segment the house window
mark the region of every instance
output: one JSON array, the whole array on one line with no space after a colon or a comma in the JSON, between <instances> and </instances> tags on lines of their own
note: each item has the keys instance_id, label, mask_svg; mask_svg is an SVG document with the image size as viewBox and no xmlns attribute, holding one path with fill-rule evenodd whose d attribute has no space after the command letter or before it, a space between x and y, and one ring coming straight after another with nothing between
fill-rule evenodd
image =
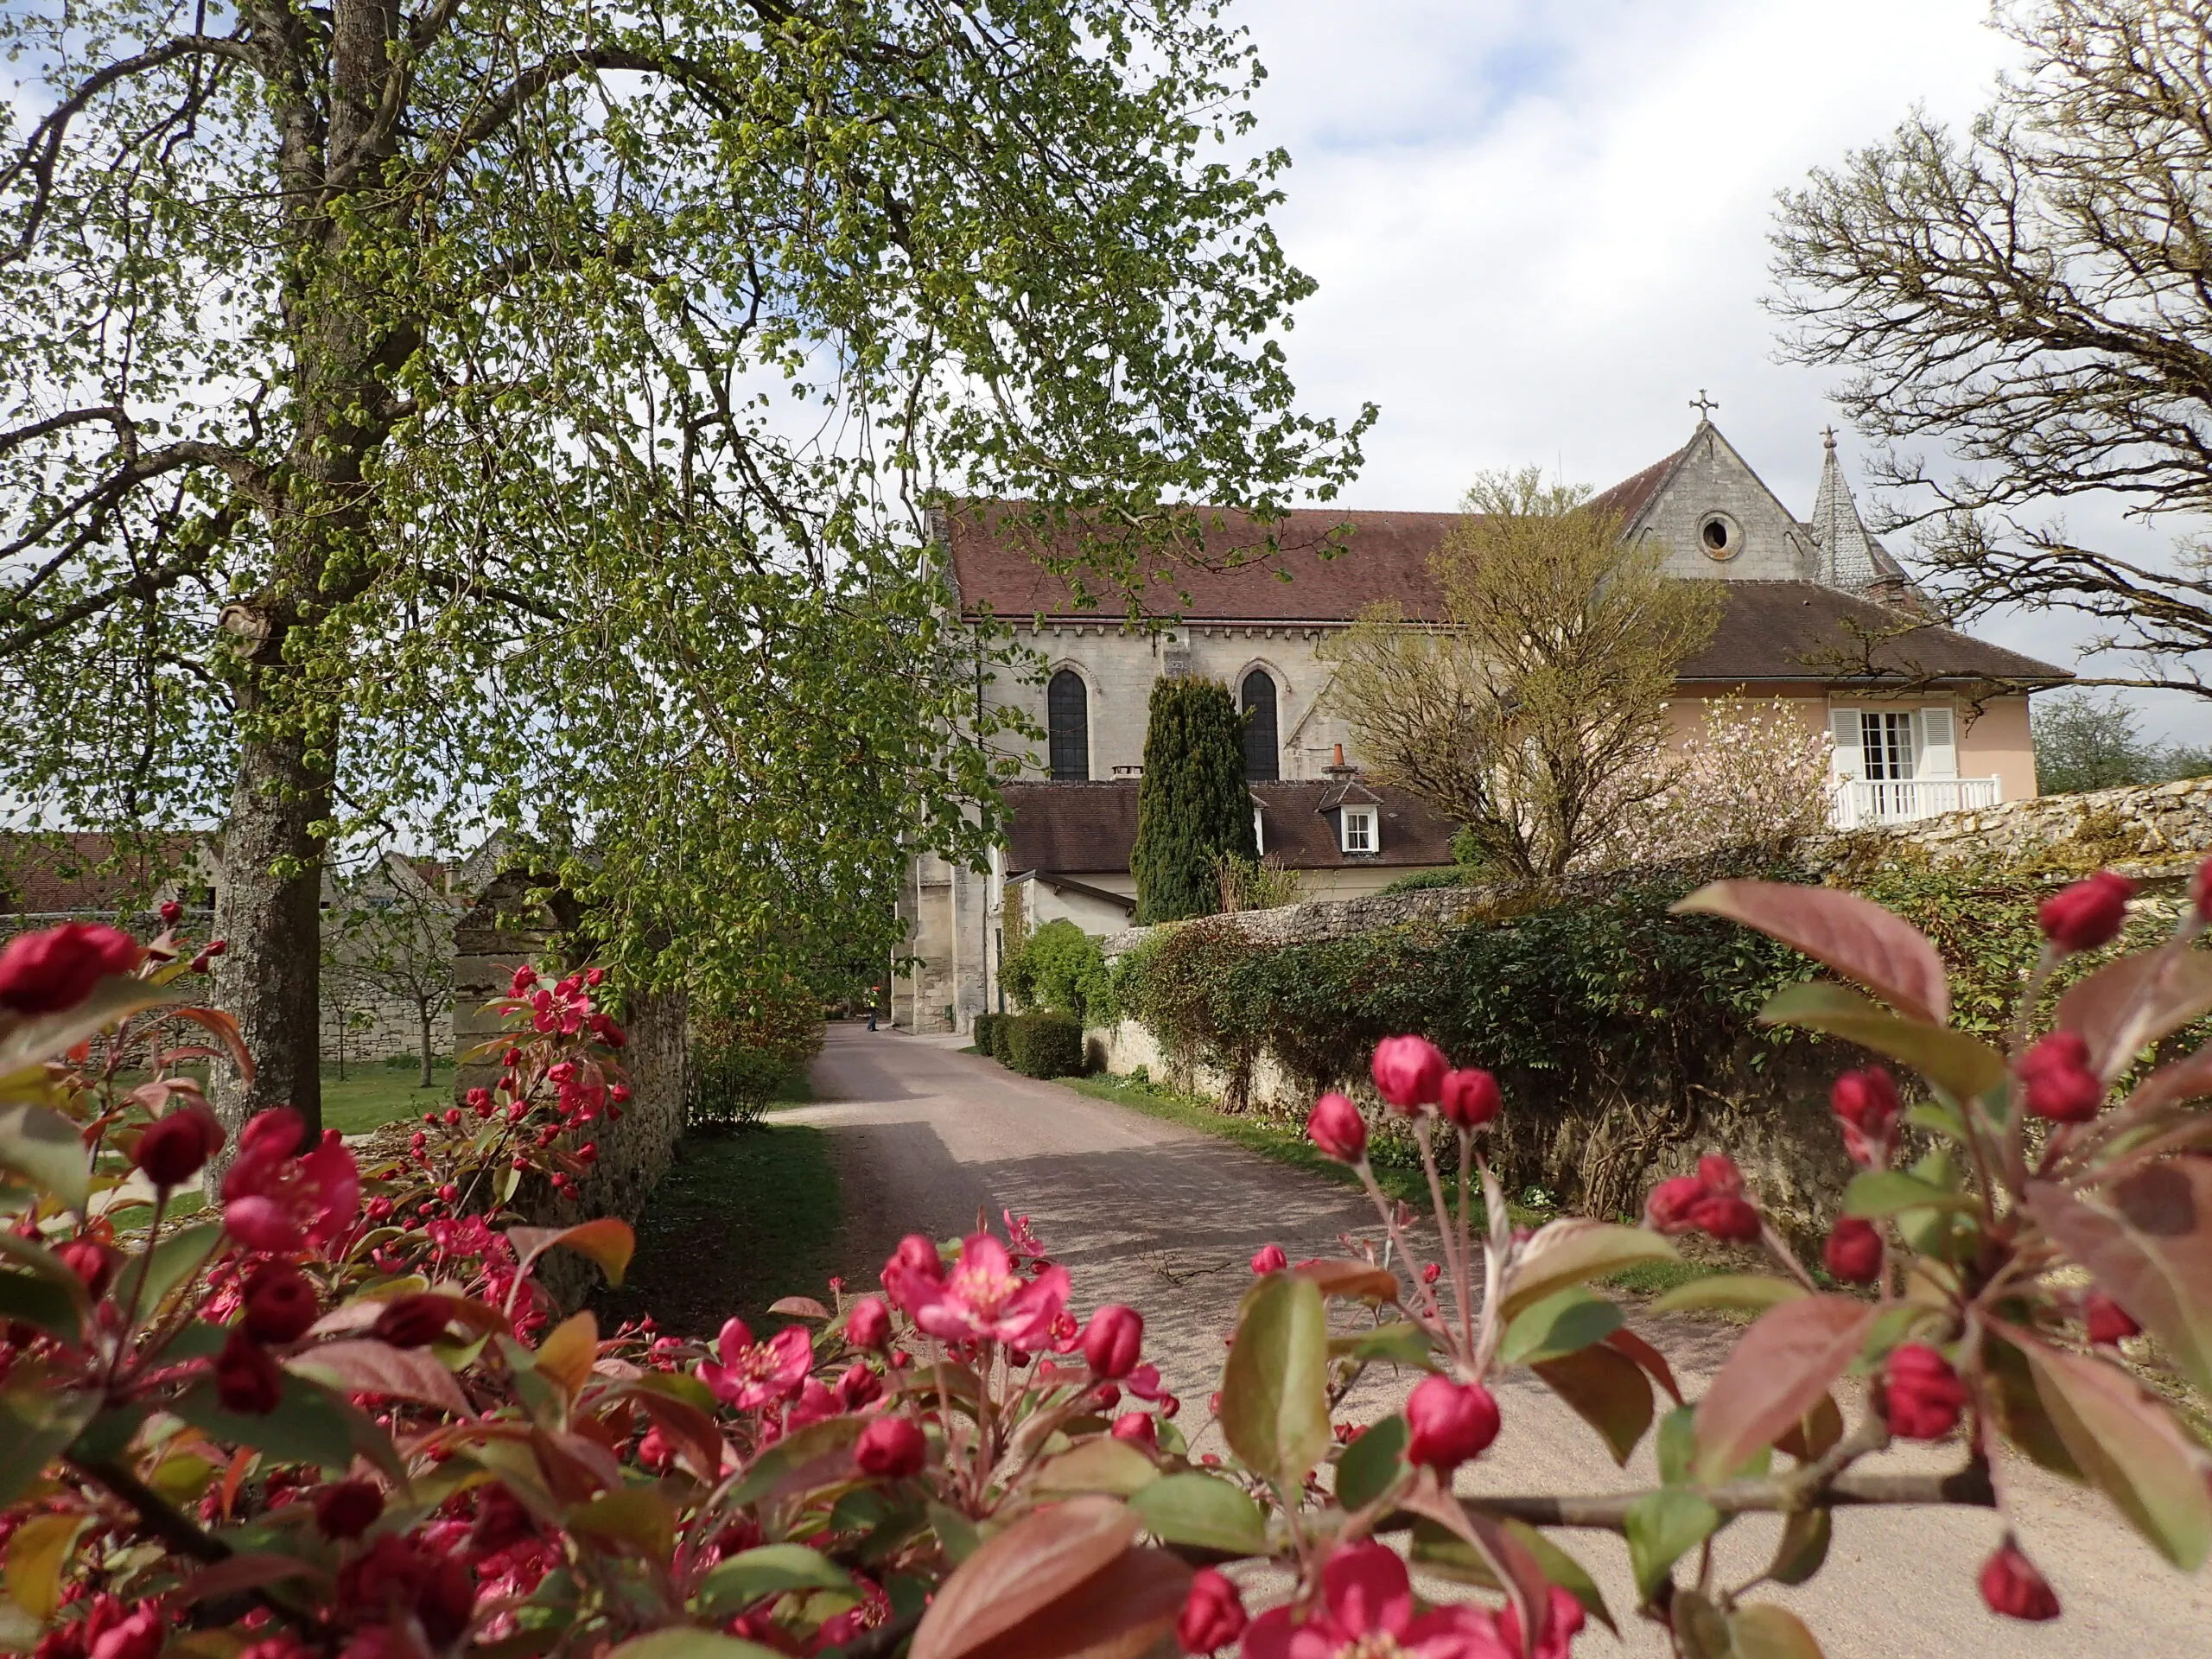
<instances>
[{"instance_id":1,"label":"house window","mask_svg":"<svg viewBox=\"0 0 2212 1659\"><path fill-rule=\"evenodd\" d=\"M1087 781L1090 776L1088 719L1088 689L1081 677L1071 671L1064 669L1054 673L1047 684L1047 703L1050 773L1053 781Z\"/></svg>"},{"instance_id":2,"label":"house window","mask_svg":"<svg viewBox=\"0 0 2212 1659\"><path fill-rule=\"evenodd\" d=\"M1243 738L1244 770L1247 781L1274 781L1280 778L1276 685L1264 670L1255 669L1245 677L1241 686L1241 701L1245 717Z\"/></svg>"},{"instance_id":3,"label":"house window","mask_svg":"<svg viewBox=\"0 0 2212 1659\"><path fill-rule=\"evenodd\" d=\"M1861 749L1864 777L1871 780L1910 780L1916 776L1916 753L1912 715L1908 711L1867 711L1861 714Z\"/></svg>"},{"instance_id":4,"label":"house window","mask_svg":"<svg viewBox=\"0 0 2212 1659\"><path fill-rule=\"evenodd\" d=\"M1346 854L1372 854L1379 851L1379 841L1376 809L1371 806L1346 806L1341 810L1342 850Z\"/></svg>"},{"instance_id":5,"label":"house window","mask_svg":"<svg viewBox=\"0 0 2212 1659\"><path fill-rule=\"evenodd\" d=\"M1262 807L1255 801L1253 807L1253 824L1255 852L1264 856L1266 851L1263 814Z\"/></svg>"}]
</instances>

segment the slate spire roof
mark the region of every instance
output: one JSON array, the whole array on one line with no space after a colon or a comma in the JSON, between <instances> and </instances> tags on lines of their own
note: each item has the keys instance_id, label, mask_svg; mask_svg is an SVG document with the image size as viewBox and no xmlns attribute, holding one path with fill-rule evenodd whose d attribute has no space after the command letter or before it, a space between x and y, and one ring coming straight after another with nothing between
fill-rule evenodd
<instances>
[{"instance_id":1,"label":"slate spire roof","mask_svg":"<svg viewBox=\"0 0 2212 1659\"><path fill-rule=\"evenodd\" d=\"M1816 500L1808 527L1820 559L1818 580L1827 585L1856 593L1866 593L1885 573L1878 564L1875 543L1866 532L1839 459L1833 429L1825 435L1823 467Z\"/></svg>"}]
</instances>

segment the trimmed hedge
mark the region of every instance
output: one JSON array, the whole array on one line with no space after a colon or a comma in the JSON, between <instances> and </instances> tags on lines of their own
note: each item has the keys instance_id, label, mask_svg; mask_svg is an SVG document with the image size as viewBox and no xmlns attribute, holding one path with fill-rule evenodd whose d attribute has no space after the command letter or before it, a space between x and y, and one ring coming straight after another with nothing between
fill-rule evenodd
<instances>
[{"instance_id":1,"label":"trimmed hedge","mask_svg":"<svg viewBox=\"0 0 2212 1659\"><path fill-rule=\"evenodd\" d=\"M1007 1017L999 1028L1006 1034L1007 1063L1012 1070L1033 1077L1044 1078L1081 1074L1084 1070L1084 1028L1080 1021L1068 1015L1051 1013L1034 1013Z\"/></svg>"},{"instance_id":2,"label":"trimmed hedge","mask_svg":"<svg viewBox=\"0 0 2212 1659\"><path fill-rule=\"evenodd\" d=\"M1014 1025L1020 1016L1017 1014L1003 1014L997 1016L992 1029L990 1052L992 1058L1004 1066L1011 1064L1011 1041Z\"/></svg>"},{"instance_id":3,"label":"trimmed hedge","mask_svg":"<svg viewBox=\"0 0 2212 1659\"><path fill-rule=\"evenodd\" d=\"M976 1014L973 1026L974 1046L980 1053L995 1058L995 1033L1001 1022L1009 1016L987 1012Z\"/></svg>"}]
</instances>

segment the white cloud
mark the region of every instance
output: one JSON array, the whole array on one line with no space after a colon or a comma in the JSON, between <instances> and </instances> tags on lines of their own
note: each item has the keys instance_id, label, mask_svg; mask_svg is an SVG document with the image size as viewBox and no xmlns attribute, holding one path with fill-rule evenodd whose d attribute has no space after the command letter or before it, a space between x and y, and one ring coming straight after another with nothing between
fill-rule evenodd
<instances>
[{"instance_id":1,"label":"white cloud","mask_svg":"<svg viewBox=\"0 0 2212 1659\"><path fill-rule=\"evenodd\" d=\"M1866 0L1853 7L1789 0L1247 0L1241 10L1270 73L1259 98L1262 142L1287 147L1294 162L1278 226L1291 257L1320 281L1288 346L1308 405L1344 414L1370 397L1382 407L1353 505L1447 509L1477 469L1536 461L1601 487L1672 451L1696 418L1686 403L1703 387L1719 403L1716 421L1788 505L1808 511L1817 480L1821 429L1836 420L1822 372L1775 363L1775 324L1764 310L1774 194L1891 130L1916 104L1958 122L1980 106L2011 47L1985 26L1984 0ZM2087 629L2049 613L1993 619L1979 632L2067 664ZM2211 726L2201 700L2146 698L2147 724L2200 743ZM2076 527L2102 531L2112 516L2076 503Z\"/></svg>"}]
</instances>

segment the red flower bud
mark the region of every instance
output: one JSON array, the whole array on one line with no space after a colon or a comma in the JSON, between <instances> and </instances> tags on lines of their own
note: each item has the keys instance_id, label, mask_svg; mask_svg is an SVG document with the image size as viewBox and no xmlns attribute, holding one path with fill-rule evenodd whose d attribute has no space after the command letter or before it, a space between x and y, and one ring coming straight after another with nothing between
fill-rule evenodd
<instances>
[{"instance_id":1,"label":"red flower bud","mask_svg":"<svg viewBox=\"0 0 2212 1659\"><path fill-rule=\"evenodd\" d=\"M838 1399L847 1411L857 1411L880 1397L883 1391L882 1382L874 1371L863 1362L855 1361L839 1377L836 1389Z\"/></svg>"},{"instance_id":2,"label":"red flower bud","mask_svg":"<svg viewBox=\"0 0 2212 1659\"><path fill-rule=\"evenodd\" d=\"M1689 1219L1694 1227L1725 1242L1749 1243L1758 1239L1761 1231L1760 1218L1756 1207L1744 1198L1706 1194L1691 1208Z\"/></svg>"},{"instance_id":3,"label":"red flower bud","mask_svg":"<svg viewBox=\"0 0 2212 1659\"><path fill-rule=\"evenodd\" d=\"M1645 1224L1654 1230L1670 1236L1694 1230L1689 1211L1707 1195L1702 1184L1694 1176L1678 1176L1663 1180L1656 1185L1646 1200Z\"/></svg>"},{"instance_id":4,"label":"red flower bud","mask_svg":"<svg viewBox=\"0 0 2212 1659\"><path fill-rule=\"evenodd\" d=\"M1493 1396L1481 1384L1457 1382L1445 1376L1431 1376L1415 1387L1406 1402L1405 1414L1412 1431L1405 1453L1408 1463L1432 1467L1446 1475L1459 1465L1478 1456L1497 1439L1501 1416Z\"/></svg>"},{"instance_id":5,"label":"red flower bud","mask_svg":"<svg viewBox=\"0 0 2212 1659\"><path fill-rule=\"evenodd\" d=\"M2115 1302L2101 1292L2090 1291L2084 1295L2082 1307L2088 1338L2093 1344L2109 1345L2140 1333L2141 1327L2134 1319Z\"/></svg>"},{"instance_id":6,"label":"red flower bud","mask_svg":"<svg viewBox=\"0 0 2212 1659\"><path fill-rule=\"evenodd\" d=\"M2041 1039L2012 1064L2013 1073L2022 1082L2028 1112L2059 1122L2082 1122L2095 1117L2105 1096L2104 1084L2088 1066L2089 1052L2083 1037L2073 1031L2056 1031Z\"/></svg>"},{"instance_id":7,"label":"red flower bud","mask_svg":"<svg viewBox=\"0 0 2212 1659\"><path fill-rule=\"evenodd\" d=\"M417 1294L400 1297L387 1305L370 1329L371 1338L405 1350L426 1345L443 1334L452 1316L450 1299L434 1294Z\"/></svg>"},{"instance_id":8,"label":"red flower bud","mask_svg":"<svg viewBox=\"0 0 2212 1659\"><path fill-rule=\"evenodd\" d=\"M275 1411L281 1400L283 1375L275 1362L243 1327L234 1327L213 1365L218 1400L225 1409L243 1414L266 1415Z\"/></svg>"},{"instance_id":9,"label":"red flower bud","mask_svg":"<svg viewBox=\"0 0 2212 1659\"><path fill-rule=\"evenodd\" d=\"M514 997L524 997L537 988L538 976L534 966L526 964L515 969L511 982L510 995Z\"/></svg>"},{"instance_id":10,"label":"red flower bud","mask_svg":"<svg viewBox=\"0 0 2212 1659\"><path fill-rule=\"evenodd\" d=\"M855 1460L862 1471L877 1478L897 1479L909 1478L922 1470L926 1459L926 1440L922 1430L908 1418L886 1415L876 1418L861 1433L855 1447Z\"/></svg>"},{"instance_id":11,"label":"red flower bud","mask_svg":"<svg viewBox=\"0 0 2212 1659\"><path fill-rule=\"evenodd\" d=\"M1421 1282L1425 1285L1433 1285L1438 1282L1441 1275L1441 1268L1440 1262L1431 1262L1423 1265L1421 1273Z\"/></svg>"},{"instance_id":12,"label":"red flower bud","mask_svg":"<svg viewBox=\"0 0 2212 1659\"><path fill-rule=\"evenodd\" d=\"M1270 1243L1264 1245L1251 1256L1249 1263L1250 1270L1255 1276L1282 1270L1288 1265L1287 1255L1279 1245Z\"/></svg>"},{"instance_id":13,"label":"red flower bud","mask_svg":"<svg viewBox=\"0 0 2212 1659\"><path fill-rule=\"evenodd\" d=\"M1095 1376L1116 1380L1128 1375L1140 1358L1144 1323L1141 1314L1127 1306L1109 1304L1097 1308L1086 1331L1083 1344L1084 1357Z\"/></svg>"},{"instance_id":14,"label":"red flower bud","mask_svg":"<svg viewBox=\"0 0 2212 1659\"><path fill-rule=\"evenodd\" d=\"M2031 1622L2046 1621L2058 1617L2062 1609L2055 1592L2009 1535L1983 1566L1979 1581L1981 1596L1991 1611L2001 1616Z\"/></svg>"},{"instance_id":15,"label":"red flower bud","mask_svg":"<svg viewBox=\"0 0 2212 1659\"><path fill-rule=\"evenodd\" d=\"M1967 1400L1965 1385L1948 1361L1932 1347L1911 1343L1893 1350L1886 1361L1879 1407L1892 1434L1901 1438L1933 1440L1942 1438L1956 1427Z\"/></svg>"},{"instance_id":16,"label":"red flower bud","mask_svg":"<svg viewBox=\"0 0 2212 1659\"><path fill-rule=\"evenodd\" d=\"M871 1296L860 1299L854 1305L848 1316L846 1332L848 1341L862 1349L880 1351L887 1346L891 1338L893 1327L889 1307L880 1298Z\"/></svg>"},{"instance_id":17,"label":"red flower bud","mask_svg":"<svg viewBox=\"0 0 2212 1659\"><path fill-rule=\"evenodd\" d=\"M382 1515L385 1503L379 1489L371 1481L356 1478L326 1485L316 1491L312 1501L318 1527L324 1535L337 1541L360 1537Z\"/></svg>"},{"instance_id":18,"label":"red flower bud","mask_svg":"<svg viewBox=\"0 0 2212 1659\"><path fill-rule=\"evenodd\" d=\"M95 1240L76 1237L55 1248L54 1254L85 1285L89 1296L97 1302L112 1281L118 1254Z\"/></svg>"},{"instance_id":19,"label":"red flower bud","mask_svg":"<svg viewBox=\"0 0 2212 1659\"><path fill-rule=\"evenodd\" d=\"M1379 1093L1395 1111L1409 1114L1438 1103L1449 1063L1441 1051L1426 1039L1414 1034L1388 1037L1376 1045L1371 1058L1370 1073Z\"/></svg>"},{"instance_id":20,"label":"red flower bud","mask_svg":"<svg viewBox=\"0 0 2212 1659\"><path fill-rule=\"evenodd\" d=\"M2190 892L2190 900L2198 918L2209 925L2212 925L2212 857L2209 857L2199 867L2192 879Z\"/></svg>"},{"instance_id":21,"label":"red flower bud","mask_svg":"<svg viewBox=\"0 0 2212 1659\"><path fill-rule=\"evenodd\" d=\"M1097 1385L1094 1391L1097 1409L1101 1411L1111 1410L1119 1404L1122 1398L1122 1390L1114 1383L1107 1382Z\"/></svg>"},{"instance_id":22,"label":"red flower bud","mask_svg":"<svg viewBox=\"0 0 2212 1659\"><path fill-rule=\"evenodd\" d=\"M1440 1115L1461 1129L1471 1129L1496 1119L1502 1107L1502 1096L1494 1076L1486 1070L1470 1068L1448 1071L1442 1083L1440 1103Z\"/></svg>"},{"instance_id":23,"label":"red flower bud","mask_svg":"<svg viewBox=\"0 0 2212 1659\"><path fill-rule=\"evenodd\" d=\"M162 923L165 928L173 928L184 918L184 906L174 900L161 902L157 908L157 913Z\"/></svg>"},{"instance_id":24,"label":"red flower bud","mask_svg":"<svg viewBox=\"0 0 2212 1659\"><path fill-rule=\"evenodd\" d=\"M1900 1114L1901 1103L1892 1078L1884 1068L1872 1065L1863 1070L1847 1072L1838 1077L1831 1088L1831 1107L1835 1116L1872 1141L1885 1137Z\"/></svg>"},{"instance_id":25,"label":"red flower bud","mask_svg":"<svg viewBox=\"0 0 2212 1659\"><path fill-rule=\"evenodd\" d=\"M1248 1616L1236 1585L1216 1568L1204 1567L1194 1573L1183 1609L1176 1622L1177 1640L1185 1652L1193 1655L1209 1654L1237 1640L1247 1626Z\"/></svg>"},{"instance_id":26,"label":"red flower bud","mask_svg":"<svg viewBox=\"0 0 2212 1659\"><path fill-rule=\"evenodd\" d=\"M895 1249L892 1262L906 1271L922 1274L932 1280L941 1280L943 1276L942 1259L936 1243L925 1235L911 1234L904 1237Z\"/></svg>"},{"instance_id":27,"label":"red flower bud","mask_svg":"<svg viewBox=\"0 0 2212 1659\"><path fill-rule=\"evenodd\" d=\"M1884 1243L1877 1228L1864 1219L1845 1216L1837 1221L1824 1247L1823 1260L1829 1272L1840 1281L1861 1285L1874 1282L1879 1276L1884 1261Z\"/></svg>"},{"instance_id":28,"label":"red flower bud","mask_svg":"<svg viewBox=\"0 0 2212 1659\"><path fill-rule=\"evenodd\" d=\"M1357 1164L1364 1155L1367 1136L1366 1125L1357 1106L1346 1096L1338 1092L1322 1095L1311 1111L1306 1126L1308 1136L1324 1154L1337 1162Z\"/></svg>"},{"instance_id":29,"label":"red flower bud","mask_svg":"<svg viewBox=\"0 0 2212 1659\"><path fill-rule=\"evenodd\" d=\"M1741 1197L1745 1191L1744 1180L1738 1167L1729 1156L1720 1154L1709 1154L1699 1158L1696 1173L1699 1179L1708 1193L1720 1197Z\"/></svg>"},{"instance_id":30,"label":"red flower bud","mask_svg":"<svg viewBox=\"0 0 2212 1659\"><path fill-rule=\"evenodd\" d=\"M255 1270L244 1287L245 1328L258 1343L288 1344L302 1338L319 1317L318 1298L310 1281L295 1265L274 1262Z\"/></svg>"},{"instance_id":31,"label":"red flower bud","mask_svg":"<svg viewBox=\"0 0 2212 1659\"><path fill-rule=\"evenodd\" d=\"M1155 1448L1157 1444L1156 1427L1152 1414L1141 1411L1131 1411L1117 1416L1109 1431L1114 1439L1150 1448Z\"/></svg>"},{"instance_id":32,"label":"red flower bud","mask_svg":"<svg viewBox=\"0 0 2212 1659\"><path fill-rule=\"evenodd\" d=\"M97 1609L79 1627L86 1632L88 1644L85 1650L87 1659L156 1659L165 1643L169 1630L157 1602L141 1602L128 1613L93 1635L89 1634L98 1618Z\"/></svg>"},{"instance_id":33,"label":"red flower bud","mask_svg":"<svg viewBox=\"0 0 2212 1659\"><path fill-rule=\"evenodd\" d=\"M2069 953L2096 948L2114 939L2124 924L2128 900L2135 892L2134 882L2107 869L2071 885L2044 900L2038 908L2037 921L2044 934L2056 949Z\"/></svg>"},{"instance_id":34,"label":"red flower bud","mask_svg":"<svg viewBox=\"0 0 2212 1659\"><path fill-rule=\"evenodd\" d=\"M27 1014L52 1013L73 1007L86 999L102 977L128 973L140 959L140 948L130 936L104 925L73 922L51 929L16 936L0 952L0 1007Z\"/></svg>"}]
</instances>

